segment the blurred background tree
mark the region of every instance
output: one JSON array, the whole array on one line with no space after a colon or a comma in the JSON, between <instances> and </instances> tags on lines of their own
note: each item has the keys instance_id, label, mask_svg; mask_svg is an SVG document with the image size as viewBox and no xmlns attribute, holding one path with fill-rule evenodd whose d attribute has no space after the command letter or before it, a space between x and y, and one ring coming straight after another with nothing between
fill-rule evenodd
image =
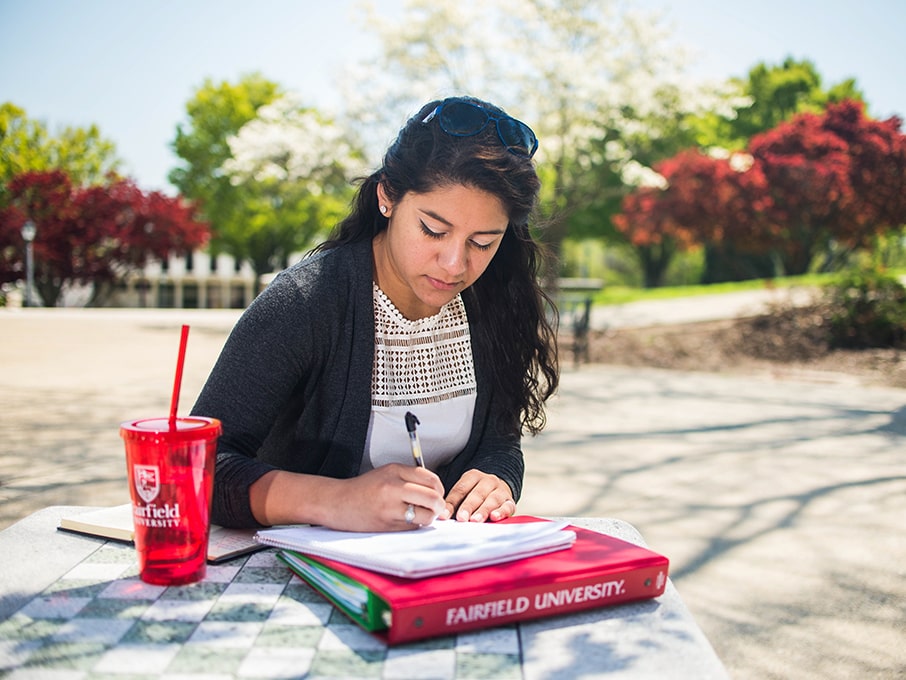
<instances>
[{"instance_id":1,"label":"blurred background tree","mask_svg":"<svg viewBox=\"0 0 906 680\"><path fill-rule=\"evenodd\" d=\"M853 79L844 80L825 89L822 78L812 61L787 58L778 64L758 63L750 69L746 78L730 78L728 87L737 87L742 97L729 116L709 112L702 116L695 116L688 122L695 132L696 146L708 149L720 148L730 153L745 150L754 135L768 131L799 113L821 113L830 104L848 100L863 101L863 95ZM706 283L776 276L782 269L776 258L762 250L746 249L740 250L730 243L715 241L703 244L702 250L704 257L700 282Z\"/></svg>"},{"instance_id":2,"label":"blurred background tree","mask_svg":"<svg viewBox=\"0 0 906 680\"><path fill-rule=\"evenodd\" d=\"M769 211L771 247L784 275L806 274L819 259L819 269L836 270L835 260L844 261L855 249L867 247L876 236L897 228L906 222L906 139L900 130L901 122L898 118L876 121L866 117L862 102L847 101L830 105L823 114L803 113L754 138L750 144L750 152L765 174L773 206Z\"/></svg>"},{"instance_id":3,"label":"blurred background tree","mask_svg":"<svg viewBox=\"0 0 906 680\"><path fill-rule=\"evenodd\" d=\"M869 247L879 236L898 231L906 219L906 138L900 130L901 121L896 117L880 122L866 116L862 102L849 100L828 106L822 114L802 113L751 140L747 153L715 158L690 150L660 163L657 168L665 179L665 187L639 190L626 197L615 223L630 241L670 253L697 246L720 250L724 280L760 278L760 271L747 268L758 258L777 267L767 275L802 275L817 266L823 270L837 269L855 249ZM646 285L662 284L663 262L646 279Z\"/></svg>"},{"instance_id":4,"label":"blurred background tree","mask_svg":"<svg viewBox=\"0 0 906 680\"><path fill-rule=\"evenodd\" d=\"M8 205L0 210L0 282L16 281L23 277L24 269L20 231L27 219L36 225L36 236L34 242L35 286L45 306L56 306L64 289L76 285L92 285L91 304L102 303L114 284L130 272L141 270L152 257L164 261L171 251L185 252L205 245L208 234L207 225L195 218L193 209L178 198L169 197L157 192L144 193L130 180L113 178L104 185L75 186L65 170L54 170L20 173L7 183Z\"/></svg>"},{"instance_id":5,"label":"blurred background tree","mask_svg":"<svg viewBox=\"0 0 906 680\"><path fill-rule=\"evenodd\" d=\"M227 178L241 200L237 202L235 217L218 228L218 238L228 252L241 259L247 259L258 276L287 267L291 255L307 250L316 245L347 212L352 195L352 179L365 173L364 154L353 133L303 103L294 95L286 94L258 110L255 118L249 121L227 140L231 155L222 164L217 173Z\"/></svg>"},{"instance_id":6,"label":"blurred background tree","mask_svg":"<svg viewBox=\"0 0 906 680\"><path fill-rule=\"evenodd\" d=\"M627 195L622 202L622 212L614 217L614 223L620 231L635 247L643 269L645 287L663 286L668 266L677 253L701 247L705 244L741 241L750 247L749 236L761 230L765 210L770 204L765 176L758 167L752 167L751 157L743 154L706 154L694 147L657 163L654 168L665 180L664 186L639 189Z\"/></svg>"},{"instance_id":7,"label":"blurred background tree","mask_svg":"<svg viewBox=\"0 0 906 680\"><path fill-rule=\"evenodd\" d=\"M744 148L753 136L771 129L800 113L820 113L830 104L851 100L863 101L863 95L857 87L854 79L847 79L824 89L821 77L813 63L808 60L797 60L789 57L776 66L763 62L758 63L749 71L747 80L739 81L742 93L750 99L751 104L737 108L734 116L722 120L728 129L722 145L733 150ZM706 144L714 144L706 140L701 140Z\"/></svg>"},{"instance_id":8,"label":"blurred background tree","mask_svg":"<svg viewBox=\"0 0 906 680\"><path fill-rule=\"evenodd\" d=\"M211 255L223 252L233 254L230 242L224 240L221 235L242 230L244 221L242 193L222 170L223 164L233 156L227 141L256 116L258 109L272 102L283 94L278 84L257 73L240 76L236 84L225 81L216 83L208 79L196 90L186 104L186 120L177 124L172 148L181 163L168 174L169 181L188 199L195 203L201 215L212 227ZM239 260L246 256L240 252Z\"/></svg>"},{"instance_id":9,"label":"blurred background tree","mask_svg":"<svg viewBox=\"0 0 906 680\"><path fill-rule=\"evenodd\" d=\"M103 137L96 125L85 128L67 127L53 135L41 121L30 119L23 109L8 102L0 106L0 284L25 279L25 254L21 228L29 220L37 227L34 242L35 286L42 302L48 306L58 305L65 290L79 285L92 288L88 304L102 304L114 285L129 273L140 270L151 259L165 260L171 252L186 252L207 243L208 226L196 218L193 208L178 197L169 197L160 192L143 192L134 182L118 175L121 163L113 143Z\"/></svg>"},{"instance_id":10,"label":"blurred background tree","mask_svg":"<svg viewBox=\"0 0 906 680\"><path fill-rule=\"evenodd\" d=\"M286 267L291 256L315 246L344 214L352 194L351 180L366 169L363 152L350 129L305 104L259 74L244 76L237 83L205 81L187 104L188 123L179 125L173 147L184 163L170 173L170 179L186 196L192 198L212 227L212 251L231 254L238 261L249 261L257 277Z\"/></svg>"},{"instance_id":11,"label":"blurred background tree","mask_svg":"<svg viewBox=\"0 0 906 680\"><path fill-rule=\"evenodd\" d=\"M65 169L72 182L78 185L100 184L106 181L109 174L118 172L122 161L117 157L114 143L102 137L98 128L93 125L87 128L67 127L52 135L43 122L28 117L24 109L7 102L0 105L0 193L7 183L17 175L27 172Z\"/></svg>"}]
</instances>

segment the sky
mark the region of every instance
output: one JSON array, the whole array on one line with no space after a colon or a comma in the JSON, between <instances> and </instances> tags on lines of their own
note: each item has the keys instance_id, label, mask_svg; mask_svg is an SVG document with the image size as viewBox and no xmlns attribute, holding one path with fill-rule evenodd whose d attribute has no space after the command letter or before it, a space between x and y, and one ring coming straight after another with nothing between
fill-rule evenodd
<instances>
[{"instance_id":1,"label":"sky","mask_svg":"<svg viewBox=\"0 0 906 680\"><path fill-rule=\"evenodd\" d=\"M64 127L97 124L103 137L114 142L126 173L144 189L174 193L165 176L179 162L170 149L177 124L185 120L185 104L206 78L236 82L241 75L257 71L318 107L331 108L341 104L335 83L344 63L362 60L377 53L378 45L361 20L354 19L359 0L77 0L0 0L0 102L12 102L56 132ZM743 78L756 63L779 64L786 56L813 61L826 86L854 77L874 117L906 116L906 64L901 47L906 24L906 0L680 0L634 0L639 9L663 11L674 41L697 55L689 75L703 79ZM404 0L374 0L383 14L399 13Z\"/></svg>"}]
</instances>

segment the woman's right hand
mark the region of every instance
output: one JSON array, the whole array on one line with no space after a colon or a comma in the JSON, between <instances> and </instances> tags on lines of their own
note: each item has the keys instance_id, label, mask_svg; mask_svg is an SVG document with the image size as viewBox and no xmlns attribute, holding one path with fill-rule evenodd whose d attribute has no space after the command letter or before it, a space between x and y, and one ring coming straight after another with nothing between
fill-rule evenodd
<instances>
[{"instance_id":1,"label":"woman's right hand","mask_svg":"<svg viewBox=\"0 0 906 680\"><path fill-rule=\"evenodd\" d=\"M436 474L424 468L393 463L379 467L357 477L343 480L335 480L343 489L337 493L338 502L334 509L335 516L329 524L330 528L357 531L394 531L411 529L432 523L445 509L444 490L442 483ZM414 516L407 522L407 511L410 503L413 507Z\"/></svg>"},{"instance_id":2,"label":"woman's right hand","mask_svg":"<svg viewBox=\"0 0 906 680\"><path fill-rule=\"evenodd\" d=\"M354 478L340 479L278 471L269 472L253 484L249 490L253 513L259 522L266 525L305 523L319 525L334 529L364 532L411 530L431 523L445 511L444 487L436 474L424 468L393 463L375 469ZM407 511L411 503L415 516L407 522Z\"/></svg>"}]
</instances>

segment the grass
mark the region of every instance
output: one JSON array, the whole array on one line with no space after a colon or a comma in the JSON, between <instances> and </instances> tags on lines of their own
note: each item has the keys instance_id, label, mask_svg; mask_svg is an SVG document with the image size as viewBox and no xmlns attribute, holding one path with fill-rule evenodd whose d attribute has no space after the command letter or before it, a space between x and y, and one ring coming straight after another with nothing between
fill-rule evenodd
<instances>
[{"instance_id":1,"label":"grass","mask_svg":"<svg viewBox=\"0 0 906 680\"><path fill-rule=\"evenodd\" d=\"M810 274L799 276L752 280L705 285L666 287L646 289L617 286L606 287L594 295L593 301L595 305L610 305L649 300L659 300L729 293L770 288L820 287L834 281L840 274L832 273L828 274Z\"/></svg>"}]
</instances>

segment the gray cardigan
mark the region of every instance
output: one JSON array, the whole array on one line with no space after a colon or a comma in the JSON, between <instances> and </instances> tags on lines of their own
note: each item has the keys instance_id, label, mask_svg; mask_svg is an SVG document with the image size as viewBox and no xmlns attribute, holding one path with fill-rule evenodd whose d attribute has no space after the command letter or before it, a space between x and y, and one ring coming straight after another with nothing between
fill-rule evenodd
<instances>
[{"instance_id":1,"label":"gray cardigan","mask_svg":"<svg viewBox=\"0 0 906 680\"><path fill-rule=\"evenodd\" d=\"M223 426L216 462L212 522L234 527L258 527L250 509L248 487L272 468L345 479L359 474L370 416L374 334L372 253L369 241L323 251L282 272L250 305L235 326L191 413L221 419ZM464 471L474 468L499 476L510 485L515 501L520 498L524 468L519 431L499 432L487 363L494 361L489 348L480 345L485 334L475 332L482 321L468 290L464 296L470 324L478 390L470 437L464 449L438 473L448 492ZM518 418L509 417L505 422L518 422Z\"/></svg>"}]
</instances>

